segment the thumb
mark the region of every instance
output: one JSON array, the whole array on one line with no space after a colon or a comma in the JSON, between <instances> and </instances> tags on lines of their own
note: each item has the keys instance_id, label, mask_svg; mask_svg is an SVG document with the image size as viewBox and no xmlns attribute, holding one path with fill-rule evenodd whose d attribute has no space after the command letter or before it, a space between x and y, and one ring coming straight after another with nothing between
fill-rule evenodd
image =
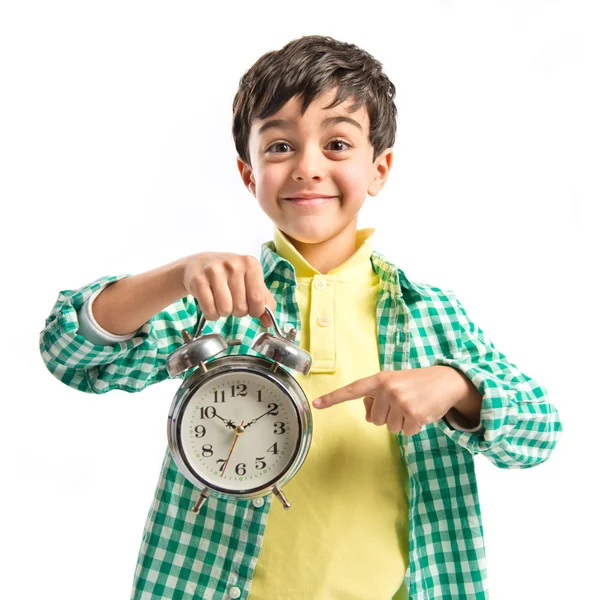
<instances>
[{"instance_id":1,"label":"thumb","mask_svg":"<svg viewBox=\"0 0 600 600\"><path fill-rule=\"evenodd\" d=\"M375 399L371 396L367 396L363 398L363 399L366 411L366 415L365 417L367 422L371 422L371 412L374 400Z\"/></svg>"},{"instance_id":2,"label":"thumb","mask_svg":"<svg viewBox=\"0 0 600 600\"><path fill-rule=\"evenodd\" d=\"M272 322L267 312L265 311L259 318L260 323L266 328L270 328L272 326Z\"/></svg>"},{"instance_id":3,"label":"thumb","mask_svg":"<svg viewBox=\"0 0 600 600\"><path fill-rule=\"evenodd\" d=\"M266 289L265 305L270 309L273 314L275 314L277 303L270 291ZM272 327L273 323L266 310L263 314L259 319L262 325L267 328Z\"/></svg>"}]
</instances>

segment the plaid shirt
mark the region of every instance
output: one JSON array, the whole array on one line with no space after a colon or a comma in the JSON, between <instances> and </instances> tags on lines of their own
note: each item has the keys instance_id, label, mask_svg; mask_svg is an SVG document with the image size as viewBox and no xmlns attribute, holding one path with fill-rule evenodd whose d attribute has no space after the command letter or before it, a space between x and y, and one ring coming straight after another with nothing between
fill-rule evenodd
<instances>
[{"instance_id":1,"label":"plaid shirt","mask_svg":"<svg viewBox=\"0 0 600 600\"><path fill-rule=\"evenodd\" d=\"M398 370L446 365L462 371L482 393L481 432L466 432L453 429L445 419L426 425L414 436L397 433L399 449L409 471L409 565L405 576L410 600L432 600L452 598L488 599L484 541L473 455L480 453L501 468L530 468L546 460L557 443L562 428L556 408L548 400L546 389L512 365L471 320L453 293L429 285L413 283L381 254L373 252L370 260L381 281L376 310L381 370ZM248 502L210 496L198 516L190 511L200 492L180 474L167 449L153 502L146 521L131 596L134 600L247 598L264 533L272 496ZM40 335L40 350L47 368L63 383L85 392L102 393L117 389L134 392L167 378L166 357L183 343L182 330L194 331L201 315L195 299L188 295L155 315L131 340L109 346L94 345L78 334L77 309L97 290L125 276L104 277L76 291L62 291ZM300 343L300 310L295 298L296 279L292 265L276 253L273 241L263 244L260 258L266 284L278 303L275 316L282 327L289 322L297 329L296 344ZM226 338L241 338L243 344L226 349L229 354L254 354L249 344L264 329L256 318L228 316L206 324L203 333L220 333Z\"/></svg>"}]
</instances>

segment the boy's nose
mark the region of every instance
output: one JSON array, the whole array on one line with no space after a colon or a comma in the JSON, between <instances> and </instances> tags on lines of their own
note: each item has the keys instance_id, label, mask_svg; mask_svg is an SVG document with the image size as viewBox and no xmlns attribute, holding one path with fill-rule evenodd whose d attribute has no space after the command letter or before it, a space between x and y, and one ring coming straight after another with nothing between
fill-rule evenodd
<instances>
[{"instance_id":1,"label":"boy's nose","mask_svg":"<svg viewBox=\"0 0 600 600\"><path fill-rule=\"evenodd\" d=\"M308 148L297 154L296 161L292 175L295 180L300 180L319 179L323 177L325 173L325 160L319 148Z\"/></svg>"}]
</instances>

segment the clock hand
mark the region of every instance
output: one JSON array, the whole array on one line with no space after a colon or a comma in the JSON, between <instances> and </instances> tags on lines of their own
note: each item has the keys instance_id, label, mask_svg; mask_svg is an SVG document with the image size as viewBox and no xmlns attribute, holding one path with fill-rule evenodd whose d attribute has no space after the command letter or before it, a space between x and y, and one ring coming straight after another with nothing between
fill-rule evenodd
<instances>
[{"instance_id":1,"label":"clock hand","mask_svg":"<svg viewBox=\"0 0 600 600\"><path fill-rule=\"evenodd\" d=\"M223 469L221 473L221 477L223 477L234 448L240 435L242 434L244 429L243 426L243 422L242 420L240 427L235 429L235 438L232 445L227 459L223 467Z\"/></svg>"},{"instance_id":2,"label":"clock hand","mask_svg":"<svg viewBox=\"0 0 600 600\"><path fill-rule=\"evenodd\" d=\"M215 410L215 416L217 417L225 423L228 428L235 429L236 427L235 423L232 421L228 419L226 419L217 414Z\"/></svg>"},{"instance_id":3,"label":"clock hand","mask_svg":"<svg viewBox=\"0 0 600 600\"><path fill-rule=\"evenodd\" d=\"M243 429L245 429L247 428L254 423L255 423L260 419L265 416L272 413L277 408L272 408L258 417L249 422Z\"/></svg>"}]
</instances>

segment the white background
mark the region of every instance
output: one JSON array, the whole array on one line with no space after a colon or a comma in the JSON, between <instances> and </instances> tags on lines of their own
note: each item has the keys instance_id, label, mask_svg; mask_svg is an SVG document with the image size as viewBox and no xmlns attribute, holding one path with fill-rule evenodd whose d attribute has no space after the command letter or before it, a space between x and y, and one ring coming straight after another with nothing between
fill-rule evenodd
<instances>
[{"instance_id":1,"label":"white background","mask_svg":"<svg viewBox=\"0 0 600 600\"><path fill-rule=\"evenodd\" d=\"M499 470L481 456L476 459L493 600L591 598L597 591L598 558L597 433L598 248L591 241L598 227L600 145L598 8L578 1L325 3L307 2L218 3L216 8L200 2L6 2L0 10L0 170L3 339L1 539L2 598L128 599L143 528L166 446L166 416L179 382L168 381L132 395L119 391L97 397L72 390L49 375L38 352L38 336L60 290L76 288L103 275L141 272L198 251L228 251L259 256L261 243L272 238L272 225L238 177L231 131L231 106L240 76L263 54L305 34L324 34L359 45L379 59L397 88L398 126L394 164L386 188L363 206L358 227L376 227L375 248L403 269L410 279L454 290L472 318L522 370L545 385L563 420L564 436L549 461L531 470Z\"/></svg>"}]
</instances>

